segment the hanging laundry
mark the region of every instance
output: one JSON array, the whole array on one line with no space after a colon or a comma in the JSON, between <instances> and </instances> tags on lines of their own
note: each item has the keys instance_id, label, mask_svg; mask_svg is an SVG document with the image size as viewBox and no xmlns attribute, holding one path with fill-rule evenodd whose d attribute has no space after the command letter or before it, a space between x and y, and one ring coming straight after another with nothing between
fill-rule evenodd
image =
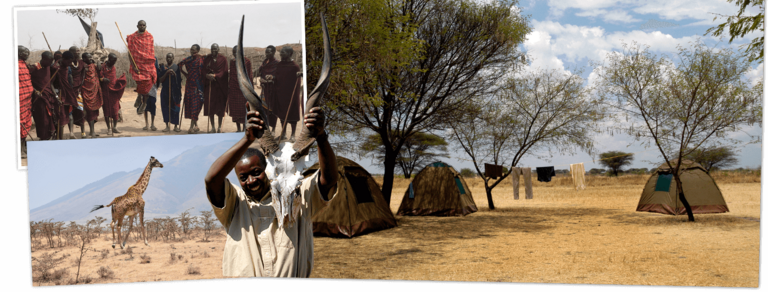
<instances>
[{"instance_id":1,"label":"hanging laundry","mask_svg":"<svg viewBox=\"0 0 768 292\"><path fill-rule=\"evenodd\" d=\"M491 178L496 179L502 176L503 168L502 166L485 163L485 176Z\"/></svg>"},{"instance_id":2,"label":"hanging laundry","mask_svg":"<svg viewBox=\"0 0 768 292\"><path fill-rule=\"evenodd\" d=\"M514 199L517 200L519 199L519 178L522 174L525 186L526 199L532 199L533 197L532 189L531 172L531 168L529 167L521 168L513 167L510 174L512 177L513 189Z\"/></svg>"},{"instance_id":3,"label":"hanging laundry","mask_svg":"<svg viewBox=\"0 0 768 292\"><path fill-rule=\"evenodd\" d=\"M538 181L543 182L549 182L551 181L551 177L555 176L555 170L554 166L549 166L545 167L538 167L536 168L538 177Z\"/></svg>"},{"instance_id":4,"label":"hanging laundry","mask_svg":"<svg viewBox=\"0 0 768 292\"><path fill-rule=\"evenodd\" d=\"M578 163L576 164L570 164L570 170L574 183L575 189L578 190L583 190L586 188L585 175L585 171L583 163Z\"/></svg>"}]
</instances>

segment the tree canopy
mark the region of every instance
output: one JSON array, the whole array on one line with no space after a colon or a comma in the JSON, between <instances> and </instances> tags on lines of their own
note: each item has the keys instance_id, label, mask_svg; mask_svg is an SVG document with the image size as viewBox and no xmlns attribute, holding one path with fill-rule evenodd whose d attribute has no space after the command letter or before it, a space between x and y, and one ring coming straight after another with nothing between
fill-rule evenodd
<instances>
[{"instance_id":1,"label":"tree canopy","mask_svg":"<svg viewBox=\"0 0 768 292\"><path fill-rule=\"evenodd\" d=\"M705 34L711 34L714 36L720 36L727 32L730 37L729 43L731 43L737 38L743 38L749 33L756 31L764 32L764 0L726 0L730 3L735 2L739 9L737 15L727 15L717 14L713 21L715 21L719 18L725 18L726 22L720 24L707 30ZM763 62L764 48L764 33L753 39L750 43L742 45L744 52L748 57L750 62L754 61ZM754 15L745 15L750 6L755 8L759 12Z\"/></svg>"},{"instance_id":2,"label":"tree canopy","mask_svg":"<svg viewBox=\"0 0 768 292\"><path fill-rule=\"evenodd\" d=\"M441 157L448 157L447 149L448 143L443 138L433 134L428 133L418 132L408 138L404 144L397 158L398 169L408 180L416 169L421 169L438 158ZM384 146L381 142L381 136L377 134L370 134L362 145L361 151L371 155L380 162L384 161Z\"/></svg>"},{"instance_id":3,"label":"tree canopy","mask_svg":"<svg viewBox=\"0 0 768 292\"><path fill-rule=\"evenodd\" d=\"M685 158L696 162L703 166L708 174L711 169L721 169L736 165L738 161L736 154L732 147L720 146L718 147L714 147L700 148L693 151L689 151Z\"/></svg>"},{"instance_id":4,"label":"tree canopy","mask_svg":"<svg viewBox=\"0 0 768 292\"><path fill-rule=\"evenodd\" d=\"M622 167L630 165L634 158L634 154L618 151L608 151L600 154L600 158L599 163L604 166L612 170L615 176L618 176L618 173Z\"/></svg>"}]
</instances>

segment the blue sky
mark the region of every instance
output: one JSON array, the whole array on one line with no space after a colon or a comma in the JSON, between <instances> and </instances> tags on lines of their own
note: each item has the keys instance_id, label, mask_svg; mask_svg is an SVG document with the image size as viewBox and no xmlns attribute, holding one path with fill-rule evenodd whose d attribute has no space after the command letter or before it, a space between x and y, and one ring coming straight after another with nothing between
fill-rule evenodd
<instances>
[{"instance_id":1,"label":"blue sky","mask_svg":"<svg viewBox=\"0 0 768 292\"><path fill-rule=\"evenodd\" d=\"M582 77L588 81L593 68L588 65L589 60L599 60L605 53L620 49L623 42L635 41L648 45L657 53L671 55L675 53L677 44L683 45L700 37L709 45L735 47L747 41L742 39L729 45L726 40L703 35L706 29L716 24L710 11L718 11L722 13L734 13L736 7L726 2L709 0L696 3L681 1L580 1L576 4L569 1L521 1L520 6L524 14L529 15L534 28L522 47L532 59L529 70L538 68L571 71L577 68L583 69ZM29 162L31 168L43 161L56 161L71 168L48 167L44 169L35 169L34 176L29 177L30 194L36 194L30 201L30 207L35 208L84 185L118 171L129 171L145 166L144 157L138 165L134 160L118 159L134 152L138 158L149 154L162 159L170 159L193 146L214 144L221 141L239 139L241 134L179 136L178 140L160 143L158 138L102 139L96 148L91 141L66 141L55 144L55 153L42 148L54 146L49 143L30 143L30 152L34 153ZM601 134L597 139L598 152L617 150L636 153L635 162L629 167L652 168L661 160L655 148L644 148L628 136ZM601 167L585 152L578 152L574 155L561 155L557 153L546 159L540 159L530 155L522 160L520 165L531 167L555 165L559 169L568 169L568 164L584 162L587 170ZM761 144L739 145L739 167L759 167L761 159ZM444 160L458 169L466 167L475 169L462 151L456 148L450 151L451 157ZM380 164L365 158L357 161L371 173L384 173ZM679 26L641 30L641 26L651 19ZM97 168L77 163L84 158L83 154L105 162ZM79 174L76 178L60 178L52 184L56 174L66 170ZM762 78L762 65L755 65L748 79ZM763 131L756 125L743 130L754 135ZM166 145L161 147L151 145Z\"/></svg>"}]
</instances>

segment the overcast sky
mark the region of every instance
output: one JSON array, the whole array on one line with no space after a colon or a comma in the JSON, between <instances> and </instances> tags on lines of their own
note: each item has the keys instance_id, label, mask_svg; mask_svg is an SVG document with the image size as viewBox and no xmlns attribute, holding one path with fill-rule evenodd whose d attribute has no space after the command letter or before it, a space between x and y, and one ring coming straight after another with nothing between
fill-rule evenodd
<instances>
[{"instance_id":1,"label":"overcast sky","mask_svg":"<svg viewBox=\"0 0 768 292\"><path fill-rule=\"evenodd\" d=\"M668 0L634 1L567 1L563 0L539 1L522 0L518 5L523 14L530 15L533 28L522 47L533 59L529 70L537 68L573 71L577 68L583 68L582 77L588 81L593 69L588 65L589 60L600 60L608 52L622 50L622 43L636 42L651 46L651 52L673 56L677 51L677 45L686 45L700 37L709 46L730 47L736 49L759 35L754 32L729 44L727 40L704 35L707 29L720 23L724 20L713 21L713 13L733 14L737 12L736 5L723 0L680 1ZM153 34L158 44L172 46L175 38L179 47L187 47L201 38L206 46L215 41L222 45L235 43L240 17L246 13L246 35L258 30L258 21L274 24L286 19L297 19L284 24L289 26L303 21L300 13L301 5L258 4L266 1L250 2L217 2L213 4L174 4L158 8L128 6L117 9L113 5L101 7L97 18L108 47L123 48L113 21L118 21L124 36L135 31L135 24L140 19L147 21L147 30ZM145 154L130 146L142 144L122 143L129 139L100 139L115 145L99 147L112 150L104 151L103 166L96 174L89 173L91 167L81 166L76 162L83 151L73 151L66 163L47 163L41 166L51 173L76 173L69 178L45 174L46 182L62 184L61 192L35 205L41 205L83 185L97 180L116 171L127 171L146 166L144 160L137 166L109 155L123 151L137 151L135 155L173 158L191 145L210 145L229 138L239 139L241 134L226 134L177 136L190 140L161 147L166 154ZM20 11L16 35L21 44L27 45L29 35L33 36L32 47L41 50L45 45L40 32L44 30L52 46L69 46L84 33L78 19L49 10ZM597 137L597 152L617 150L637 154L631 168L654 168L661 159L656 148L644 148L628 136L604 134ZM537 159L531 155L521 160L521 167L554 166L558 169L568 169L568 164L583 162L586 169L600 168L587 153L579 152L573 156L556 154L548 160ZM268 34L263 37L246 38L246 46L264 46L298 41L300 37L294 28L285 32ZM761 144L736 145L739 162L735 167L756 167L761 165ZM460 151L454 149L446 162L458 169L472 165ZM753 84L763 75L763 63L752 63L752 68L744 78ZM47 150L30 145L30 169L36 166L33 156L59 147L57 143L40 143L51 149ZM762 137L762 129L756 125L731 135L747 142L745 132ZM369 159L357 161L371 173L384 173L383 168ZM642 25L652 20L673 26L641 29ZM32 23L33 18L49 20L37 26ZM277 25L267 25L267 32L277 32ZM72 180L79 180L69 188L62 187ZM267 8L280 9L280 13L269 12ZM79 149L89 149L88 140ZM129 138L136 141L153 138ZM64 158L51 157L49 162ZM85 155L96 155L89 150ZM249 27L252 18L255 27ZM30 182L30 195L34 188Z\"/></svg>"}]
</instances>

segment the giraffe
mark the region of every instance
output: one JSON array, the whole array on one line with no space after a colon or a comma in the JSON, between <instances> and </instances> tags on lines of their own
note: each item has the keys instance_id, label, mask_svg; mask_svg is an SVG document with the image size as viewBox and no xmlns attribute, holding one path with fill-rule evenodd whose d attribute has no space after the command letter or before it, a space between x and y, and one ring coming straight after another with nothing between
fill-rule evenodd
<instances>
[{"instance_id":1,"label":"giraffe","mask_svg":"<svg viewBox=\"0 0 768 292\"><path fill-rule=\"evenodd\" d=\"M106 205L97 205L90 211L93 212L102 208L111 206L112 220L111 224L113 239L112 246L114 250L116 244L123 240L121 244L121 249L124 249L132 228L134 218L138 213L145 245L149 246L147 239L144 223L144 211L145 201L141 198L146 189L149 181L152 169L156 167L162 168L164 166L156 159L152 157L136 183L129 187L128 191L124 195L114 198L110 204ZM122 239L121 228L125 216L129 216L129 227L128 232L125 236L125 239ZM115 227L117 227L117 241L115 241Z\"/></svg>"}]
</instances>

